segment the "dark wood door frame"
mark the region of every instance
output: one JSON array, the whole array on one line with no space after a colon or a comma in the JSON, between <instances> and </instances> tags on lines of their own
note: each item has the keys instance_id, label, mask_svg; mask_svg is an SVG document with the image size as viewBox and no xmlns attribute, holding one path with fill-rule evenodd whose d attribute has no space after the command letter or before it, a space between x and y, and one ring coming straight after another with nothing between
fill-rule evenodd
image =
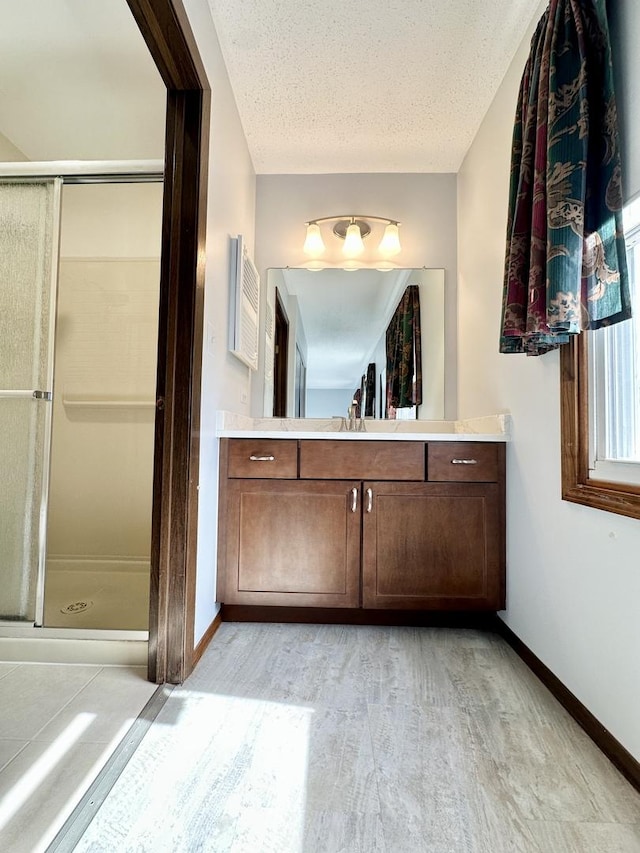
<instances>
[{"instance_id":1,"label":"dark wood door frame","mask_svg":"<svg viewBox=\"0 0 640 853\"><path fill-rule=\"evenodd\" d=\"M276 287L275 314L275 348L274 371L274 389L273 416L282 418L287 417L288 375L288 365L289 357L288 353L289 339L289 321L278 290Z\"/></svg>"},{"instance_id":2,"label":"dark wood door frame","mask_svg":"<svg viewBox=\"0 0 640 853\"><path fill-rule=\"evenodd\" d=\"M126 0L166 86L167 103L160 294L152 531L149 648L149 679L158 683L183 681L192 669L194 645L195 589L201 362L204 289L204 270L210 94L208 80L181 0Z\"/></svg>"}]
</instances>

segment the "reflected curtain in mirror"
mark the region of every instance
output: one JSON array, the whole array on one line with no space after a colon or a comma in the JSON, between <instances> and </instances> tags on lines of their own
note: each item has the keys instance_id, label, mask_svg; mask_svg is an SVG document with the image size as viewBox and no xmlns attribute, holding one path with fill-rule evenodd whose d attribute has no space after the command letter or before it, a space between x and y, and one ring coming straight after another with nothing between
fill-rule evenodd
<instances>
[{"instance_id":1,"label":"reflected curtain in mirror","mask_svg":"<svg viewBox=\"0 0 640 853\"><path fill-rule=\"evenodd\" d=\"M568 341L573 334L622 321L631 315L622 220L621 169L609 34L604 0L552 0L533 36L530 54L521 83L513 137L506 259L500 349L504 353L524 352L529 355L540 355Z\"/></svg>"},{"instance_id":2,"label":"reflected curtain in mirror","mask_svg":"<svg viewBox=\"0 0 640 853\"><path fill-rule=\"evenodd\" d=\"M388 414L393 409L417 406L422 403L422 354L419 287L411 284L406 289L386 331L387 381L386 393Z\"/></svg>"}]
</instances>

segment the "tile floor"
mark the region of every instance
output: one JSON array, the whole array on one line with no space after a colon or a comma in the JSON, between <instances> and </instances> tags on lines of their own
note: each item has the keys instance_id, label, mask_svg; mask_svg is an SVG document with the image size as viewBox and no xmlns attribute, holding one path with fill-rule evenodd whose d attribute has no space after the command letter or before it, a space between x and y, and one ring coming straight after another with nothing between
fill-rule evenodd
<instances>
[{"instance_id":1,"label":"tile floor","mask_svg":"<svg viewBox=\"0 0 640 853\"><path fill-rule=\"evenodd\" d=\"M109 667L86 665L0 663L0 851L8 853L38 853L46 848L156 689L156 685L146 682L146 670L141 667Z\"/></svg>"},{"instance_id":2,"label":"tile floor","mask_svg":"<svg viewBox=\"0 0 640 853\"><path fill-rule=\"evenodd\" d=\"M237 624L223 623L193 675L171 695L75 849L84 853L371 853L640 853L640 797L500 638L479 632L433 629Z\"/></svg>"}]
</instances>

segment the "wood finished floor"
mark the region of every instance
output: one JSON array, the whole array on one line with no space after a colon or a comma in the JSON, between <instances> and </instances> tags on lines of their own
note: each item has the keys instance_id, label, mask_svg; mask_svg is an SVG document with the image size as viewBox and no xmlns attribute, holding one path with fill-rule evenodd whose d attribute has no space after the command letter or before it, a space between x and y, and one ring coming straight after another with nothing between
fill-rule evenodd
<instances>
[{"instance_id":1,"label":"wood finished floor","mask_svg":"<svg viewBox=\"0 0 640 853\"><path fill-rule=\"evenodd\" d=\"M79 851L261 853L565 853L640 853L640 797L500 638L471 630L224 623L191 678L175 690L75 850Z\"/></svg>"}]
</instances>

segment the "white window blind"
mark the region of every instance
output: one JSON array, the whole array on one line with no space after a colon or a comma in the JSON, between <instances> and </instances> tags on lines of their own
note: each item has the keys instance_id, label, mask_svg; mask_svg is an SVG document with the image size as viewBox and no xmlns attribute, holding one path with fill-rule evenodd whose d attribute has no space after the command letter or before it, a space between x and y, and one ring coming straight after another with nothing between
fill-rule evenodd
<instances>
[{"instance_id":1,"label":"white window blind","mask_svg":"<svg viewBox=\"0 0 640 853\"><path fill-rule=\"evenodd\" d=\"M611 480L617 482L640 483L640 199L625 210L625 228L633 309L634 313L631 319L591 334L590 361L590 398L595 403L590 407L591 423L591 476L595 479Z\"/></svg>"}]
</instances>

